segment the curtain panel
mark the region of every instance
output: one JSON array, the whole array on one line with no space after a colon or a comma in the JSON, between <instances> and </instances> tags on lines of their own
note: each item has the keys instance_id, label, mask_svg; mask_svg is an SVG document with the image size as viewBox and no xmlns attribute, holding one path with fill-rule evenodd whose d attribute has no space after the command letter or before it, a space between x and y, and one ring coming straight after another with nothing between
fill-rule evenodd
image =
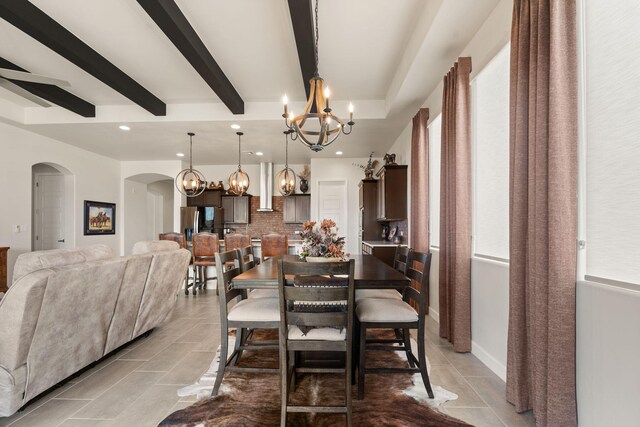
<instances>
[{"instance_id":1,"label":"curtain panel","mask_svg":"<svg viewBox=\"0 0 640 427\"><path fill-rule=\"evenodd\" d=\"M536 424L543 426L569 426L577 424L575 377L575 318L577 235L577 93L576 0L516 0L514 4L511 43L510 100L510 291L507 372L507 399L515 405L518 412L533 409Z\"/></svg>"},{"instance_id":2,"label":"curtain panel","mask_svg":"<svg viewBox=\"0 0 640 427\"><path fill-rule=\"evenodd\" d=\"M449 340L456 352L471 352L471 106L470 87L471 57L458 58L454 66L444 78L444 85L442 107L441 162L440 220L439 291L440 327L440 336Z\"/></svg>"}]
</instances>

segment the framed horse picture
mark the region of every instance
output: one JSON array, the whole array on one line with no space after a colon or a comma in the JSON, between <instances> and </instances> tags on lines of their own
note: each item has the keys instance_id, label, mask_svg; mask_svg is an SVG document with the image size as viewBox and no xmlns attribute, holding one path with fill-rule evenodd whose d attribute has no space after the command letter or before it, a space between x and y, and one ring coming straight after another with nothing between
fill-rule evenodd
<instances>
[{"instance_id":1,"label":"framed horse picture","mask_svg":"<svg viewBox=\"0 0 640 427\"><path fill-rule=\"evenodd\" d=\"M116 207L115 203L109 203L90 201L84 200L84 235L94 235L115 234L116 226Z\"/></svg>"}]
</instances>

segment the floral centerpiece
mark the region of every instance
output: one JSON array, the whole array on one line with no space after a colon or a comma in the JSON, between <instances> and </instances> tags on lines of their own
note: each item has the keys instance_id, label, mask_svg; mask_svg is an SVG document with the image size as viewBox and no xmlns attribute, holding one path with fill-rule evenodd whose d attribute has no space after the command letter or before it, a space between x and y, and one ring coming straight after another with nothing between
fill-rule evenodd
<instances>
[{"instance_id":1,"label":"floral centerpiece","mask_svg":"<svg viewBox=\"0 0 640 427\"><path fill-rule=\"evenodd\" d=\"M300 257L309 261L340 261L345 259L349 255L344 252L345 237L338 237L336 223L330 219L323 219L319 224L314 221L308 221L303 224L303 228L301 234L303 241Z\"/></svg>"}]
</instances>

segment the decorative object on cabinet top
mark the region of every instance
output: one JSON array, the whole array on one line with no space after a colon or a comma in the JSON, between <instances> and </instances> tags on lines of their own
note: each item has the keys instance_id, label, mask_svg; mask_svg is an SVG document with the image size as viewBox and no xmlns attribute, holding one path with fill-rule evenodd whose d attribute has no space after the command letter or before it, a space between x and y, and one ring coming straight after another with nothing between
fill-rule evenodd
<instances>
[{"instance_id":1,"label":"decorative object on cabinet top","mask_svg":"<svg viewBox=\"0 0 640 427\"><path fill-rule=\"evenodd\" d=\"M396 165L396 154L394 153L386 153L383 159L385 162L385 166L388 165Z\"/></svg>"},{"instance_id":2,"label":"decorative object on cabinet top","mask_svg":"<svg viewBox=\"0 0 640 427\"><path fill-rule=\"evenodd\" d=\"M379 161L377 160L373 160L372 157L374 153L375 152L371 152L368 161L366 165L359 164L357 163L353 163L353 165L363 169L363 170L365 174L365 179L373 179L373 175L375 167L378 165Z\"/></svg>"}]
</instances>

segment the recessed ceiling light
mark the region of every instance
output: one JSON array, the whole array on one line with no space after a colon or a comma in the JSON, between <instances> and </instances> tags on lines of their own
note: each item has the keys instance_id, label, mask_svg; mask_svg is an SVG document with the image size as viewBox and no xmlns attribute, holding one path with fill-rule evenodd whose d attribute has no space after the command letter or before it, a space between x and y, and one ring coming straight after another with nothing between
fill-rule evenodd
<instances>
[{"instance_id":1,"label":"recessed ceiling light","mask_svg":"<svg viewBox=\"0 0 640 427\"><path fill-rule=\"evenodd\" d=\"M336 151L336 155L341 155L344 153L341 151Z\"/></svg>"},{"instance_id":2,"label":"recessed ceiling light","mask_svg":"<svg viewBox=\"0 0 640 427\"><path fill-rule=\"evenodd\" d=\"M235 130L240 129L240 125L236 124L232 124L230 127Z\"/></svg>"},{"instance_id":3,"label":"recessed ceiling light","mask_svg":"<svg viewBox=\"0 0 640 427\"><path fill-rule=\"evenodd\" d=\"M176 156L180 157L184 157L186 155L183 153L176 153Z\"/></svg>"},{"instance_id":4,"label":"recessed ceiling light","mask_svg":"<svg viewBox=\"0 0 640 427\"><path fill-rule=\"evenodd\" d=\"M259 151L255 153L257 156L262 156L263 154L264 153Z\"/></svg>"},{"instance_id":5,"label":"recessed ceiling light","mask_svg":"<svg viewBox=\"0 0 640 427\"><path fill-rule=\"evenodd\" d=\"M121 125L120 124L119 129L125 131L129 131L130 129L130 127L126 125Z\"/></svg>"}]
</instances>

